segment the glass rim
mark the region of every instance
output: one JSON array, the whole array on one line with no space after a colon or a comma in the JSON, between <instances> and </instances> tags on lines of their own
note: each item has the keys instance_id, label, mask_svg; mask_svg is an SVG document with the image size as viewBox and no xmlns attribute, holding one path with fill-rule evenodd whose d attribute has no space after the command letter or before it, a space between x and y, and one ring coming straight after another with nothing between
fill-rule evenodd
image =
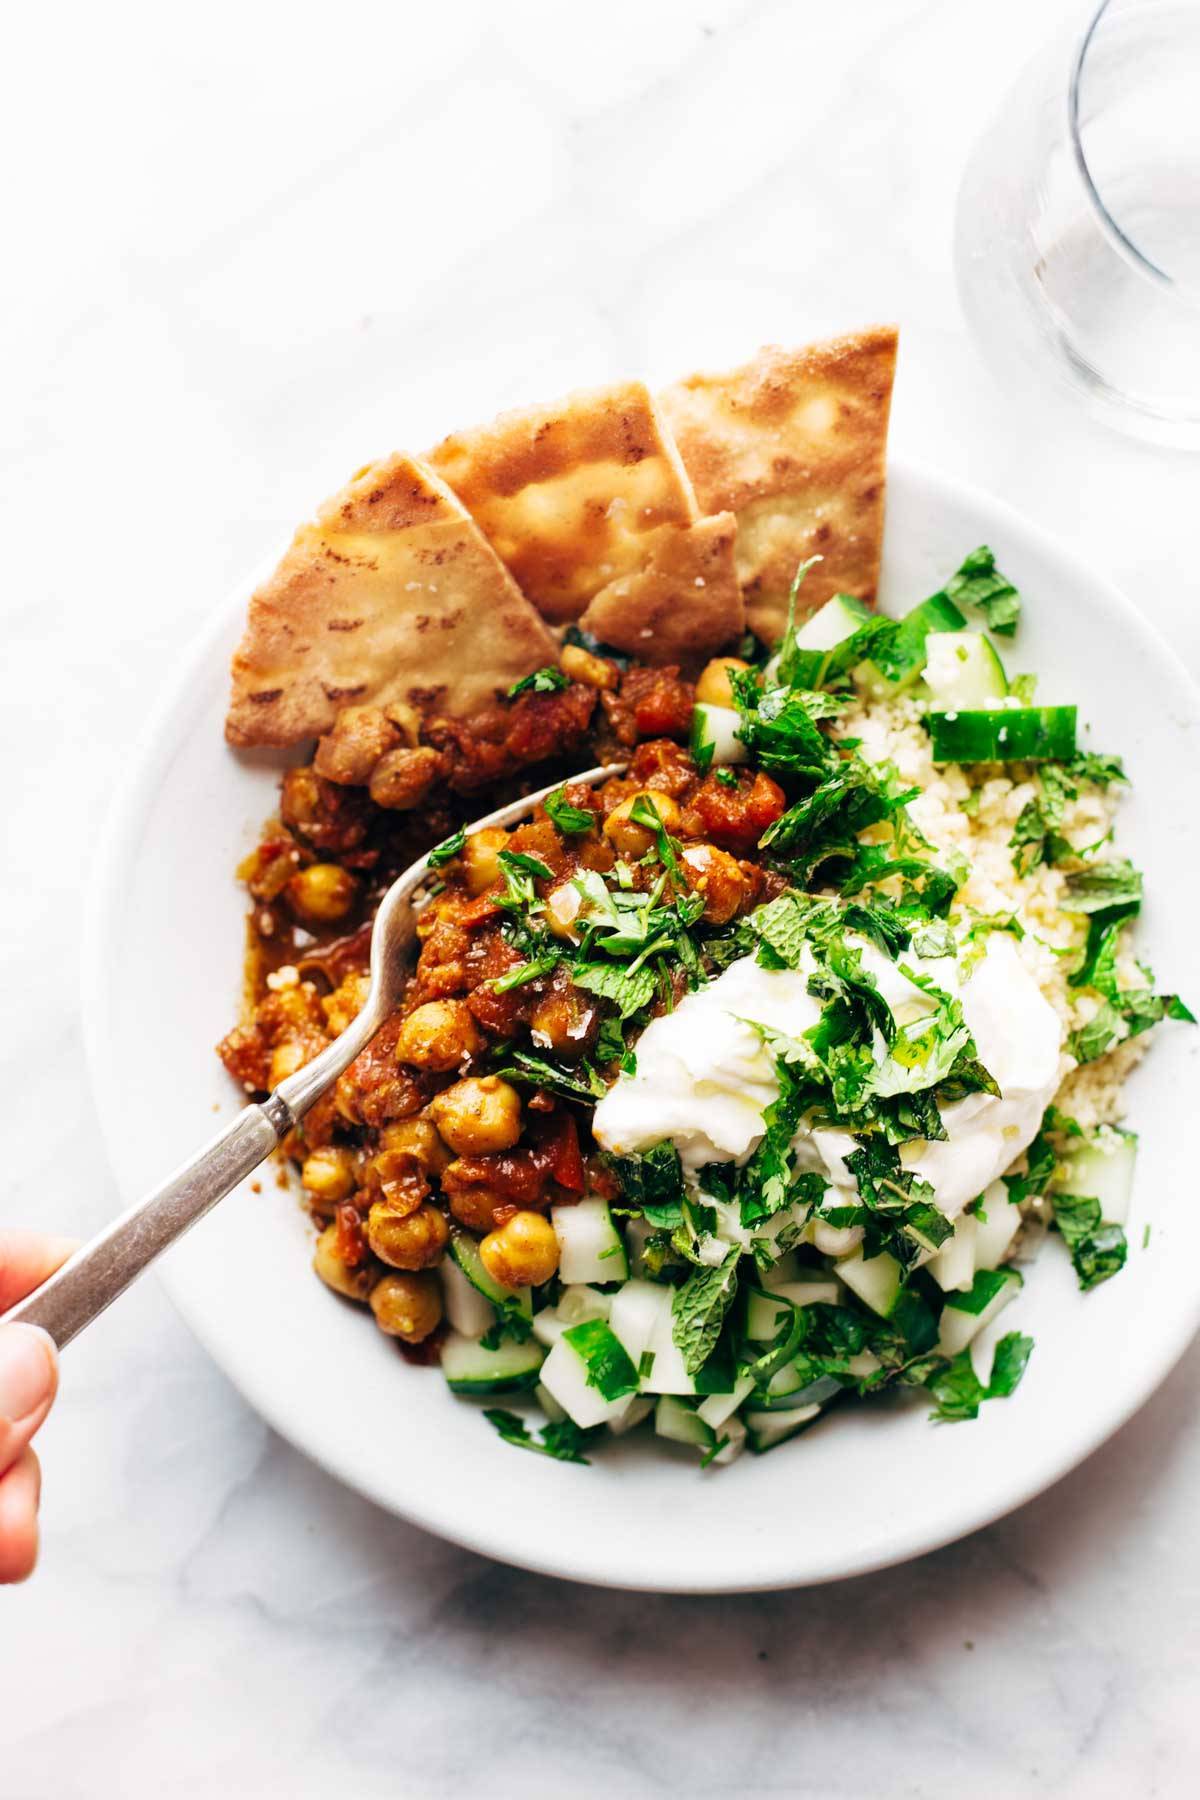
<instances>
[{"instance_id":1,"label":"glass rim","mask_svg":"<svg viewBox=\"0 0 1200 1800\"><path fill-rule=\"evenodd\" d=\"M1106 205L1091 171L1082 141L1080 115L1081 95L1087 56L1102 20L1114 4L1114 0L1100 0L1078 44L1072 63L1068 94L1068 124L1072 154L1079 174L1102 229L1118 251L1139 270L1162 286L1178 291L1179 284L1171 274L1145 254L1116 221Z\"/></svg>"}]
</instances>

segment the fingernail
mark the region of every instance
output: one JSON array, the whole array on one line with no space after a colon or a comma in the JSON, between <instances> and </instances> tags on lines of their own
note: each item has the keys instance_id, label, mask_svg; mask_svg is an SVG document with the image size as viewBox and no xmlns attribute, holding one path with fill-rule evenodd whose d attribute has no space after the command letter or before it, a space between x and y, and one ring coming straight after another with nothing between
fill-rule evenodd
<instances>
[{"instance_id":1,"label":"fingernail","mask_svg":"<svg viewBox=\"0 0 1200 1800\"><path fill-rule=\"evenodd\" d=\"M55 1370L51 1340L40 1328L23 1325L11 1325L0 1328L0 1415L16 1424L38 1409L50 1398L54 1386Z\"/></svg>"}]
</instances>

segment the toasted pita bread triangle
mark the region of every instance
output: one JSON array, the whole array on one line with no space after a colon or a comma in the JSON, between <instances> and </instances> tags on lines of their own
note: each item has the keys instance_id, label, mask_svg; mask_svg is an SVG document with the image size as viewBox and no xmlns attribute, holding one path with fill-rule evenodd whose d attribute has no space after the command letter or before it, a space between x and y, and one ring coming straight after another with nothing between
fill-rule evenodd
<instances>
[{"instance_id":1,"label":"toasted pita bread triangle","mask_svg":"<svg viewBox=\"0 0 1200 1800\"><path fill-rule=\"evenodd\" d=\"M744 606L735 567L736 520L727 512L703 519L688 528L667 533L651 547L644 567L618 577L594 596L581 620L582 626L602 642L650 664L694 663L736 643L745 629Z\"/></svg>"},{"instance_id":2,"label":"toasted pita bread triangle","mask_svg":"<svg viewBox=\"0 0 1200 1800\"><path fill-rule=\"evenodd\" d=\"M426 714L467 715L496 699L514 680L557 658L557 644L457 498L428 466L400 454L365 470L300 529L275 573L252 597L245 634L233 661L233 693L225 727L228 741L241 746L287 746L330 729L341 706L403 702Z\"/></svg>"},{"instance_id":3,"label":"toasted pita bread triangle","mask_svg":"<svg viewBox=\"0 0 1200 1800\"><path fill-rule=\"evenodd\" d=\"M737 520L736 562L745 597L748 624L767 641L777 639L785 624L788 591L798 562L819 552L822 558L805 580L802 598L811 610L839 590L869 602L874 599L882 544L887 429L897 345L896 329L879 327L795 351L766 347L745 366L723 374L698 374L675 384L658 397L704 512L733 511Z\"/></svg>"},{"instance_id":4,"label":"toasted pita bread triangle","mask_svg":"<svg viewBox=\"0 0 1200 1800\"><path fill-rule=\"evenodd\" d=\"M594 596L616 579L644 570L671 534L690 528L700 517L690 482L648 389L638 381L573 393L558 403L504 413L492 423L448 437L428 454L428 460L464 503L524 592L547 620L560 624L577 620Z\"/></svg>"}]
</instances>

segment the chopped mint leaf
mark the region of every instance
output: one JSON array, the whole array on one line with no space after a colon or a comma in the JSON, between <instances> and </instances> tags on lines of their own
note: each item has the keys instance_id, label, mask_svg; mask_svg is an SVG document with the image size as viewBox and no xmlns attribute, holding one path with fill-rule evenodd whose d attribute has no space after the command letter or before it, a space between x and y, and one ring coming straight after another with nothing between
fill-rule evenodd
<instances>
[{"instance_id":1,"label":"chopped mint leaf","mask_svg":"<svg viewBox=\"0 0 1200 1800\"><path fill-rule=\"evenodd\" d=\"M1067 1243L1081 1288L1085 1291L1112 1277L1125 1265L1128 1247L1125 1233L1120 1225L1102 1223L1100 1202L1097 1198L1054 1192L1053 1197L1054 1222Z\"/></svg>"},{"instance_id":2,"label":"chopped mint leaf","mask_svg":"<svg viewBox=\"0 0 1200 1800\"><path fill-rule=\"evenodd\" d=\"M678 1151L672 1143L665 1140L642 1153L623 1156L603 1151L601 1162L616 1178L620 1186L623 1203L628 1210L642 1212L656 1225L673 1229L680 1221L684 1187L682 1167Z\"/></svg>"},{"instance_id":3,"label":"chopped mint leaf","mask_svg":"<svg viewBox=\"0 0 1200 1800\"><path fill-rule=\"evenodd\" d=\"M1011 1397L1023 1377L1033 1346L1032 1339L1012 1331L996 1345L991 1376L987 1388L980 1382L975 1372L969 1348L948 1361L938 1360L924 1382L937 1403L931 1417L940 1423L975 1419L983 1400Z\"/></svg>"},{"instance_id":4,"label":"chopped mint leaf","mask_svg":"<svg viewBox=\"0 0 1200 1800\"><path fill-rule=\"evenodd\" d=\"M534 1451L560 1461L587 1464L589 1459L582 1454L583 1448L598 1436L603 1426L584 1431L569 1419L547 1423L536 1437L531 1434L526 1423L519 1415L503 1409L484 1409L484 1416L494 1427L505 1442L520 1448Z\"/></svg>"},{"instance_id":5,"label":"chopped mint leaf","mask_svg":"<svg viewBox=\"0 0 1200 1800\"><path fill-rule=\"evenodd\" d=\"M560 959L557 952L548 952L513 968L504 975L495 979L491 983L492 990L497 993L504 993L530 982L552 971Z\"/></svg>"},{"instance_id":6,"label":"chopped mint leaf","mask_svg":"<svg viewBox=\"0 0 1200 1800\"><path fill-rule=\"evenodd\" d=\"M680 1351L688 1374L695 1375L707 1360L715 1347L726 1315L736 1293L738 1256L735 1251L721 1265L697 1268L675 1292L672 1303L672 1333L674 1342Z\"/></svg>"},{"instance_id":7,"label":"chopped mint leaf","mask_svg":"<svg viewBox=\"0 0 1200 1800\"><path fill-rule=\"evenodd\" d=\"M564 789L560 787L547 796L543 804L548 817L560 834L567 836L584 835L595 828L598 816L595 812L574 806L565 799Z\"/></svg>"},{"instance_id":8,"label":"chopped mint leaf","mask_svg":"<svg viewBox=\"0 0 1200 1800\"><path fill-rule=\"evenodd\" d=\"M1090 913L1118 905L1131 907L1141 903L1143 888L1142 874L1126 859L1113 859L1091 865L1067 876L1060 906L1064 911Z\"/></svg>"},{"instance_id":9,"label":"chopped mint leaf","mask_svg":"<svg viewBox=\"0 0 1200 1800\"><path fill-rule=\"evenodd\" d=\"M464 828L460 828L430 851L427 859L430 867L440 868L462 852L466 841L466 833Z\"/></svg>"},{"instance_id":10,"label":"chopped mint leaf","mask_svg":"<svg viewBox=\"0 0 1200 1800\"><path fill-rule=\"evenodd\" d=\"M604 1319L593 1319L567 1329L562 1336L585 1364L587 1385L595 1388L607 1402L637 1392L639 1383L637 1370L621 1342Z\"/></svg>"},{"instance_id":11,"label":"chopped mint leaf","mask_svg":"<svg viewBox=\"0 0 1200 1800\"><path fill-rule=\"evenodd\" d=\"M565 690L570 684L569 677L557 666L545 666L514 683L508 690L508 698L512 699L526 692L542 694Z\"/></svg>"},{"instance_id":12,"label":"chopped mint leaf","mask_svg":"<svg viewBox=\"0 0 1200 1800\"><path fill-rule=\"evenodd\" d=\"M594 1101L602 1097L607 1090L604 1081L586 1059L568 1069L528 1051L517 1050L502 1056L493 1067L493 1072L502 1075L509 1081L534 1085L568 1098Z\"/></svg>"},{"instance_id":13,"label":"chopped mint leaf","mask_svg":"<svg viewBox=\"0 0 1200 1800\"><path fill-rule=\"evenodd\" d=\"M955 575L946 583L945 592L953 602L979 610L990 629L1000 636L1009 637L1014 636L1020 616L1021 604L1017 590L996 567L994 555L987 546L982 546L967 557Z\"/></svg>"},{"instance_id":14,"label":"chopped mint leaf","mask_svg":"<svg viewBox=\"0 0 1200 1800\"><path fill-rule=\"evenodd\" d=\"M575 985L616 1004L622 1021L651 1004L657 991L655 970L645 963L639 970L617 963L577 963L570 972Z\"/></svg>"},{"instance_id":15,"label":"chopped mint leaf","mask_svg":"<svg viewBox=\"0 0 1200 1800\"><path fill-rule=\"evenodd\" d=\"M722 785L728 788L736 788L738 784L736 772L730 767L722 766L715 771L715 779Z\"/></svg>"}]
</instances>

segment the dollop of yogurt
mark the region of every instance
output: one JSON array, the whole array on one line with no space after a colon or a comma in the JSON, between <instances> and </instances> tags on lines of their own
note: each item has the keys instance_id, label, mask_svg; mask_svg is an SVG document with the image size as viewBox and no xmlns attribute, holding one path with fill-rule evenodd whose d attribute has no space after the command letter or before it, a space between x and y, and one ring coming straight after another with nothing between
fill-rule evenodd
<instances>
[{"instance_id":1,"label":"dollop of yogurt","mask_svg":"<svg viewBox=\"0 0 1200 1800\"><path fill-rule=\"evenodd\" d=\"M693 1174L710 1162L745 1162L763 1136L765 1109L778 1095L774 1056L753 1026L756 1022L797 1038L820 1018L821 1002L806 991L812 966L772 971L747 955L649 1025L636 1045L636 1073L620 1076L594 1110L593 1135L608 1150L627 1155L669 1138L676 1146L685 1170ZM973 1094L942 1109L946 1141L916 1140L901 1147L902 1160L932 1186L936 1203L951 1218L1004 1171L1032 1139L1061 1078L1062 1026L1008 937L991 936L984 956L962 978L954 958L923 959L906 953L904 964L959 997L981 1061L1000 1087L1000 1095ZM855 1144L848 1132L802 1125L795 1140L798 1166L823 1172L833 1187L853 1192L855 1185L845 1161ZM929 996L871 944L852 940L900 1024L933 1009Z\"/></svg>"}]
</instances>

